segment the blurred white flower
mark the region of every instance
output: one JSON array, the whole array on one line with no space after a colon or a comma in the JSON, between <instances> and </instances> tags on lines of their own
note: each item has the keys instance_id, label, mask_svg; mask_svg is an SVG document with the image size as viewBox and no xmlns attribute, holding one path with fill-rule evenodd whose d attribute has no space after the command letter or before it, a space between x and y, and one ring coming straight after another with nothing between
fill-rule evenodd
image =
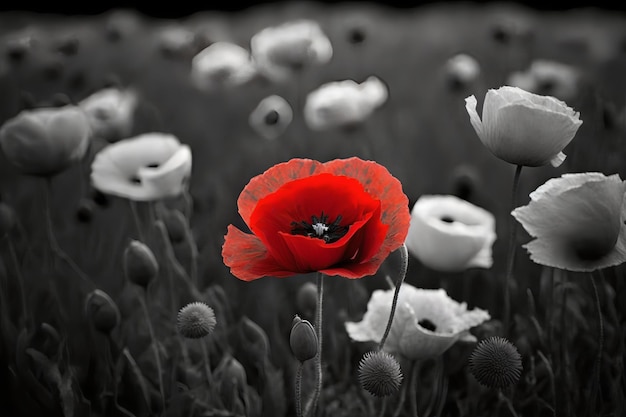
<instances>
[{"instance_id":1,"label":"blurred white flower","mask_svg":"<svg viewBox=\"0 0 626 417\"><path fill-rule=\"evenodd\" d=\"M550 163L555 167L561 165L567 156L562 151L573 138L582 123L579 112L576 112L564 102L554 97L534 94L517 87L505 86L496 89L488 89L483 104L482 121L476 110L477 101L474 95L467 97L465 101L471 124L482 142L495 156L511 164L534 167Z\"/></svg>"},{"instance_id":2,"label":"blurred white flower","mask_svg":"<svg viewBox=\"0 0 626 417\"><path fill-rule=\"evenodd\" d=\"M285 131L290 124L293 118L293 111L290 105L283 97L276 95L272 95L261 100L257 106L252 112L249 117L249 122L252 128L264 138L270 140L277 138Z\"/></svg>"},{"instance_id":3,"label":"blurred white flower","mask_svg":"<svg viewBox=\"0 0 626 417\"><path fill-rule=\"evenodd\" d=\"M91 181L95 189L105 193L135 201L151 201L164 198L177 196L186 190L191 173L192 161L191 151L188 145L181 144L177 138L170 134L154 132L144 134L123 140L107 146L97 153L92 164Z\"/></svg>"},{"instance_id":4,"label":"blurred white flower","mask_svg":"<svg viewBox=\"0 0 626 417\"><path fill-rule=\"evenodd\" d=\"M480 76L481 70L480 65L474 57L468 54L460 53L448 59L444 66L444 69L448 78L457 85L465 85L473 82Z\"/></svg>"},{"instance_id":5,"label":"blurred white flower","mask_svg":"<svg viewBox=\"0 0 626 417\"><path fill-rule=\"evenodd\" d=\"M429 268L440 271L455 272L474 267L489 268L493 265L492 246L496 238L495 227L495 217L489 212L464 200L452 195L423 195L416 201L411 213L411 221L406 241L406 245L409 252Z\"/></svg>"},{"instance_id":6,"label":"blurred white flower","mask_svg":"<svg viewBox=\"0 0 626 417\"><path fill-rule=\"evenodd\" d=\"M333 49L330 41L316 21L305 19L297 19L277 26L265 28L252 36L250 43L252 57L260 71L270 79L280 81L289 77L296 71L308 66L321 65L331 60Z\"/></svg>"},{"instance_id":7,"label":"blurred white flower","mask_svg":"<svg viewBox=\"0 0 626 417\"><path fill-rule=\"evenodd\" d=\"M323 130L354 125L365 121L376 109L384 104L388 97L388 88L380 79L371 75L367 80L359 84L352 80L337 81L324 84L308 94L304 108L304 115L307 125L314 130Z\"/></svg>"},{"instance_id":8,"label":"blurred white flower","mask_svg":"<svg viewBox=\"0 0 626 417\"><path fill-rule=\"evenodd\" d=\"M102 138L109 142L115 142L129 136L133 127L133 120L138 101L138 95L133 89L121 89L112 87L100 90L87 97L77 104L85 112L94 136Z\"/></svg>"},{"instance_id":9,"label":"blurred white flower","mask_svg":"<svg viewBox=\"0 0 626 417\"><path fill-rule=\"evenodd\" d=\"M193 85L202 90L209 90L233 86L237 86L248 82L256 73L256 69L251 59L250 54L246 49L238 45L229 42L222 41L211 44L194 56L192 60L190 75Z\"/></svg>"},{"instance_id":10,"label":"blurred white flower","mask_svg":"<svg viewBox=\"0 0 626 417\"><path fill-rule=\"evenodd\" d=\"M626 194L626 181L622 181L617 173L609 176L596 172L564 174L560 177L550 179L529 195L531 199L528 205L517 208L511 212L515 218L534 239L524 246L528 251L532 260L539 264L571 271L591 271L621 264L626 261L626 227L624 223L626 212L625 198Z\"/></svg>"},{"instance_id":11,"label":"blurred white flower","mask_svg":"<svg viewBox=\"0 0 626 417\"><path fill-rule=\"evenodd\" d=\"M184 56L192 53L194 49L195 35L191 30L179 25L174 26L167 26L161 29L158 34L158 44L162 52L175 56L177 55Z\"/></svg>"},{"instance_id":12,"label":"blurred white flower","mask_svg":"<svg viewBox=\"0 0 626 417\"><path fill-rule=\"evenodd\" d=\"M581 74L580 70L570 65L548 60L535 60L526 71L520 71L512 73L509 77L508 84L533 93L549 95L556 97L562 100L572 100L578 95L581 78Z\"/></svg>"},{"instance_id":13,"label":"blurred white flower","mask_svg":"<svg viewBox=\"0 0 626 417\"><path fill-rule=\"evenodd\" d=\"M466 303L459 303L449 297L444 289L420 289L405 283L400 288L396 310L389 334L384 345L383 350L396 354L400 354L411 360L424 359L441 355L457 341L475 342L476 338L468 330L490 319L489 312L476 308L468 311ZM382 339L390 313L394 290L375 290L368 304L367 311L360 322L345 322L347 332L352 340L361 342L372 341L378 343Z\"/></svg>"}]
</instances>

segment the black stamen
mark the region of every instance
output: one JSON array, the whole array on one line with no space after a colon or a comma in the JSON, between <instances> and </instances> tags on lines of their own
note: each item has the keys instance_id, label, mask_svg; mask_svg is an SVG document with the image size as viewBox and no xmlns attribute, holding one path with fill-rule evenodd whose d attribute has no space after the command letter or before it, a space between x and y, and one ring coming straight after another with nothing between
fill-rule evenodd
<instances>
[{"instance_id":1,"label":"black stamen","mask_svg":"<svg viewBox=\"0 0 626 417\"><path fill-rule=\"evenodd\" d=\"M292 228L291 233L295 235L300 235L322 239L327 243L332 243L337 241L347 233L349 226L342 226L340 225L342 218L340 214L333 223L328 224L328 215L326 215L322 212L319 218L315 215L311 215L311 222L303 221L298 222L294 221L291 224Z\"/></svg>"},{"instance_id":2,"label":"black stamen","mask_svg":"<svg viewBox=\"0 0 626 417\"><path fill-rule=\"evenodd\" d=\"M428 319L423 319L418 321L418 324L422 327L433 332L436 331L437 326L431 321Z\"/></svg>"},{"instance_id":3,"label":"black stamen","mask_svg":"<svg viewBox=\"0 0 626 417\"><path fill-rule=\"evenodd\" d=\"M447 223L453 223L454 221L454 219L448 216L442 216L440 220Z\"/></svg>"}]
</instances>

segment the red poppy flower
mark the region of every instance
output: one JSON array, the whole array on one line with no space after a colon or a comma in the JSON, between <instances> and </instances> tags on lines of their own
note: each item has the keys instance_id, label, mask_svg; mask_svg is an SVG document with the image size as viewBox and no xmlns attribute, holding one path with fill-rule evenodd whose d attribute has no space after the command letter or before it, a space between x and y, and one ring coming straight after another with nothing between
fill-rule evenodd
<instances>
[{"instance_id":1,"label":"red poppy flower","mask_svg":"<svg viewBox=\"0 0 626 417\"><path fill-rule=\"evenodd\" d=\"M331 276L338 275L347 278L359 278L374 274L390 253L402 245L407 235L410 219L407 196L403 193L401 184L384 166L354 157L323 162L307 159L294 159L274 166L250 181L239 196L238 203L239 212L252 234L245 233L229 224L222 251L224 262L239 279L248 281L267 276L284 277L317 271Z\"/></svg>"}]
</instances>

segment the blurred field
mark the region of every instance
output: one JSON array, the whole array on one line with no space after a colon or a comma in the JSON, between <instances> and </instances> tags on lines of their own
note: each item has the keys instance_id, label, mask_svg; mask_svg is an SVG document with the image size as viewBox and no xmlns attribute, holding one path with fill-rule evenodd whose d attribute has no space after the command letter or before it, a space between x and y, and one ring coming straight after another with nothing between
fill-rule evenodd
<instances>
[{"instance_id":1,"label":"blurred field","mask_svg":"<svg viewBox=\"0 0 626 417\"><path fill-rule=\"evenodd\" d=\"M535 59L553 60L577 67L583 75L578 93L567 103L582 114L583 125L565 152L569 157L561 167L524 168L518 198L525 205L528 194L549 178L568 172L597 171L626 177L626 15L591 8L568 11L540 12L517 4L441 3L401 11L364 3L329 5L289 1L279 5L265 5L234 13L206 11L182 19L155 19L122 9L95 16L61 16L11 12L0 13L0 124L18 113L25 104L36 105L78 100L112 82L137 88L141 96L133 133L156 131L170 132L193 148L193 171L190 191L193 198L192 229L200 251L199 266L201 288L220 283L238 316L249 316L267 331L271 340L287 337L295 308L293 300L296 289L311 276L283 280L267 279L245 284L230 275L219 254L228 223L244 228L236 207L237 197L249 179L278 162L299 156L323 161L353 156L378 161L401 181L412 205L421 194L458 194L496 214L498 239L494 245L494 268L458 274L435 273L411 259L407 281L420 287L446 287L452 297L462 297L464 285L470 287L467 303L489 310L495 318L499 312L498 279L504 270L513 167L489 154L471 128L463 99L473 93L481 103L487 89L505 85L512 72L526 70ZM261 80L223 92L202 92L192 86L189 79L190 60L196 52L213 42L227 40L248 48L250 37L265 27L300 17L317 19L333 44L334 54L329 64L305 70L300 77L279 84ZM132 225L127 202L111 197L108 208L96 207L90 223L78 223L75 214L81 200L92 195L88 178L89 164L97 149L92 149L87 161L53 179L53 215L58 242L100 288L108 292L125 309L120 261ZM306 128L301 111L307 93L325 82L347 79L362 81L374 74L389 86L389 100L355 131L314 132ZM44 180L20 176L4 158L0 162L0 198L17 208L22 232L18 245L23 265L36 269L42 253L26 244L45 240L42 210ZM275 141L265 141L248 126L248 116L258 102L269 94L281 94L294 107L294 120L285 133ZM453 85L444 70L446 61L459 52L474 56L482 66L479 79L467 85ZM354 283L327 279L329 300L357 316L364 311L367 297L356 297ZM45 295L50 277L24 273L29 295L42 321L53 313ZM516 273L520 287L538 288L541 269L519 248ZM165 52L159 40L164 30L190 31L195 39L186 50ZM7 39L31 32L37 45L17 61L6 52ZM386 287L383 275L394 271L393 261L375 276L361 279L367 290ZM83 299L75 299L76 287L61 296L68 311L80 315ZM525 291L518 291L514 304L525 305ZM469 171L474 179L465 185L460 174ZM76 50L62 53L58 47L72 43ZM363 36L362 43L353 43L355 33ZM529 237L519 232L519 243L525 243ZM280 350L273 352L275 362L281 361ZM79 285L66 276L67 287ZM550 84L543 93L550 94Z\"/></svg>"}]
</instances>

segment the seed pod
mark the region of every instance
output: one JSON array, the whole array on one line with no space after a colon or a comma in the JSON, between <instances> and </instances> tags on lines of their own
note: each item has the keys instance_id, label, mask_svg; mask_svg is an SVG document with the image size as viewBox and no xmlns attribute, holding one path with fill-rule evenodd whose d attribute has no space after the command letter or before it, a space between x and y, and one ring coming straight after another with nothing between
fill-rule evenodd
<instances>
[{"instance_id":1,"label":"seed pod","mask_svg":"<svg viewBox=\"0 0 626 417\"><path fill-rule=\"evenodd\" d=\"M370 351L364 355L359 364L359 379L361 386L371 394L378 397L388 396L398 391L403 378L398 361L389 353L382 351Z\"/></svg>"},{"instance_id":2,"label":"seed pod","mask_svg":"<svg viewBox=\"0 0 626 417\"><path fill-rule=\"evenodd\" d=\"M470 371L477 381L484 386L492 388L505 388L517 383L521 375L522 367L522 359L516 347L506 339L502 337L494 336L480 342L469 357L469 367Z\"/></svg>"},{"instance_id":3,"label":"seed pod","mask_svg":"<svg viewBox=\"0 0 626 417\"><path fill-rule=\"evenodd\" d=\"M179 311L177 319L177 327L179 331L185 338L196 339L204 337L210 334L214 330L216 323L216 317L213 309L204 303L200 302L193 302L188 304Z\"/></svg>"},{"instance_id":4,"label":"seed pod","mask_svg":"<svg viewBox=\"0 0 626 417\"><path fill-rule=\"evenodd\" d=\"M292 328L290 334L290 345L292 352L297 359L301 362L311 359L318 353L318 338L314 328L308 320L303 320L297 315L293 318Z\"/></svg>"},{"instance_id":5,"label":"seed pod","mask_svg":"<svg viewBox=\"0 0 626 417\"><path fill-rule=\"evenodd\" d=\"M155 277L158 273L159 268L158 263L152 251L148 246L141 242L136 240L132 240L124 252L124 271L127 278L132 282L146 289L148 285Z\"/></svg>"}]
</instances>

